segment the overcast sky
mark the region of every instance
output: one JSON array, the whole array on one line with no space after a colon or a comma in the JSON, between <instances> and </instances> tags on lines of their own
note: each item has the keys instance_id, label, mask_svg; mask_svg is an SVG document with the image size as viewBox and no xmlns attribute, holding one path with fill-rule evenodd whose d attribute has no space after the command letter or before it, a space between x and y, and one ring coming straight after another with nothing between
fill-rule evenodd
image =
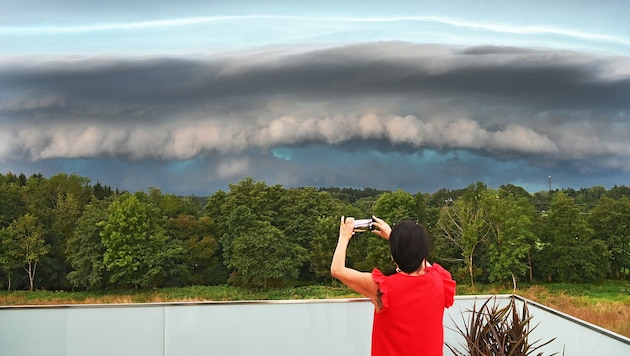
<instances>
[{"instance_id":1,"label":"overcast sky","mask_svg":"<svg viewBox=\"0 0 630 356\"><path fill-rule=\"evenodd\" d=\"M166 1L0 0L0 173L76 174L113 187L133 191L156 187L166 193L209 195L247 177L272 185L370 188L432 193L442 188L459 189L480 181L493 188L512 183L534 192L548 189L550 175L553 189L630 185L630 8L625 1L358 1L315 2L293 1Z\"/></svg>"}]
</instances>

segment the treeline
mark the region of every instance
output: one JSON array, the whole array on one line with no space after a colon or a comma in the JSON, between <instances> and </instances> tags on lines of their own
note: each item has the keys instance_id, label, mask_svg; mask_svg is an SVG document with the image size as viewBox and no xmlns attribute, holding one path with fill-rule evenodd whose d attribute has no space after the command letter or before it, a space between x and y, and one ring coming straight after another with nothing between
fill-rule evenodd
<instances>
[{"instance_id":1,"label":"treeline","mask_svg":"<svg viewBox=\"0 0 630 356\"><path fill-rule=\"evenodd\" d=\"M266 288L294 283L319 283L331 280L329 266L337 239L340 216L368 217L374 214L391 223L405 219L415 219L427 225L433 236L432 260L448 268L460 283L536 281L592 281L602 279L625 279L630 271L630 187L622 186L609 189L599 186L577 190L570 189L529 193L519 186L506 185L494 190L479 182L458 190L443 189L433 193L340 188L286 188L245 179L207 197L168 195L154 188L138 192L119 191L76 175L59 174L51 177L0 174L0 282L6 289L97 290L124 288L153 288L169 286L232 284L257 288ZM384 270L393 269L386 242L371 233L359 233L352 239L348 252L348 263L358 269L367 271L376 266Z\"/></svg>"}]
</instances>

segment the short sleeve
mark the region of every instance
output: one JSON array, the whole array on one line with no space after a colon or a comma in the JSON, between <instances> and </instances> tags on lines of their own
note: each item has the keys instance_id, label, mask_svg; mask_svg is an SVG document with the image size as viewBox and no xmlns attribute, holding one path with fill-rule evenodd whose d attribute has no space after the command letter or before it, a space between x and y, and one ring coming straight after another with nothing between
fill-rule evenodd
<instances>
[{"instance_id":1,"label":"short sleeve","mask_svg":"<svg viewBox=\"0 0 630 356\"><path fill-rule=\"evenodd\" d=\"M432 266L439 275L443 282L445 307L447 308L453 305L454 301L454 297L456 290L456 282L452 278L451 274L446 270L438 264L433 264Z\"/></svg>"},{"instance_id":2,"label":"short sleeve","mask_svg":"<svg viewBox=\"0 0 630 356\"><path fill-rule=\"evenodd\" d=\"M372 277L375 282L379 285L379 289L381 306L381 311L388 307L388 297L387 293L388 289L388 278L381 271L376 268L372 269Z\"/></svg>"}]
</instances>

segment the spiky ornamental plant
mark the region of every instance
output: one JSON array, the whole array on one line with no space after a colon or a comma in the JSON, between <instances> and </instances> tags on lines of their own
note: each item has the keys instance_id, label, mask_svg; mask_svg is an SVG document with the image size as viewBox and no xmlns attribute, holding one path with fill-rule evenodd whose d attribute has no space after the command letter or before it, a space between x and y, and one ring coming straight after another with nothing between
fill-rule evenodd
<instances>
[{"instance_id":1,"label":"spiky ornamental plant","mask_svg":"<svg viewBox=\"0 0 630 356\"><path fill-rule=\"evenodd\" d=\"M513 356L532 355L546 345L552 342L555 338L541 343L540 339L533 342L528 341L531 334L537 325L531 326L532 317L529 313L526 301L520 314L513 295L508 305L500 308L496 301L496 297L488 298L477 311L476 301L470 311L470 318L467 322L462 315L464 328L457 326L454 330L458 332L465 338L466 344L462 345L467 352L463 352L454 346L447 343L447 346L454 355L487 356ZM542 356L543 352L538 352L536 356ZM495 302L490 305L491 300Z\"/></svg>"}]
</instances>

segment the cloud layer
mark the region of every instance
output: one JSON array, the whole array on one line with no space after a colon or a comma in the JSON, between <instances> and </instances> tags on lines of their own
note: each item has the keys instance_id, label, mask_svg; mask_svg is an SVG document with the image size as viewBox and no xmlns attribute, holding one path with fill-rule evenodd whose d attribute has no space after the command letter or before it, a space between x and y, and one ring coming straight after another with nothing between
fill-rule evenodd
<instances>
[{"instance_id":1,"label":"cloud layer","mask_svg":"<svg viewBox=\"0 0 630 356\"><path fill-rule=\"evenodd\" d=\"M414 44L406 42L376 42L332 47L271 46L251 51L218 53L194 57L154 57L43 58L36 61L4 60L0 65L0 162L9 167L19 161L120 160L130 165L146 161L161 169L194 171L207 178L228 180L257 175L291 185L306 181L321 185L371 185L332 168L348 160L366 167L376 155L396 153L401 165L427 168L431 161L442 161L442 168L455 168L462 155L473 155L480 162L522 162L532 169L615 172L624 174L630 171L630 62L627 57L600 56L557 50L539 50L511 47L460 47ZM399 180L384 175L379 178L391 188L406 184L402 173ZM309 158L308 148L319 155ZM476 180L470 175L466 184Z\"/></svg>"}]
</instances>

